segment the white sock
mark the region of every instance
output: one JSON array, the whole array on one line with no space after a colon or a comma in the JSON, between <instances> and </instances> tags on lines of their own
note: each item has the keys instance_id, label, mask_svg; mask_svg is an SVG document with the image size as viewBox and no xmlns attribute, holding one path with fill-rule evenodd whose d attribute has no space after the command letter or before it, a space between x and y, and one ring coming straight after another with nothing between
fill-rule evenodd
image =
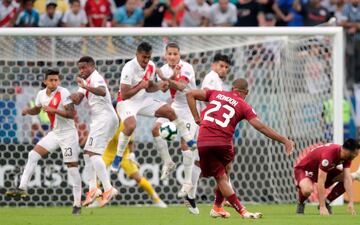
<instances>
[{"instance_id":1,"label":"white sock","mask_svg":"<svg viewBox=\"0 0 360 225\"><path fill-rule=\"evenodd\" d=\"M189 198L194 199L196 198L197 189L199 178L200 178L201 170L199 167L200 166L195 165L195 161L199 161L198 149L197 151L197 149L193 151L194 163L192 171L192 179L191 179L193 187L189 194L188 195Z\"/></svg>"},{"instance_id":2,"label":"white sock","mask_svg":"<svg viewBox=\"0 0 360 225\"><path fill-rule=\"evenodd\" d=\"M182 138L187 142L191 140L192 140L192 138L189 131L186 127L185 122L178 118L177 119L172 121L176 126L179 133Z\"/></svg>"},{"instance_id":3,"label":"white sock","mask_svg":"<svg viewBox=\"0 0 360 225\"><path fill-rule=\"evenodd\" d=\"M193 161L193 152L189 150L184 150L186 151L182 151L183 158L184 172L184 183L190 184L191 182L192 177Z\"/></svg>"},{"instance_id":4,"label":"white sock","mask_svg":"<svg viewBox=\"0 0 360 225\"><path fill-rule=\"evenodd\" d=\"M21 179L19 187L20 189L27 190L27 186L33 174L38 161L39 160L41 159L41 155L35 151L33 150L31 150L28 155L28 160L24 169Z\"/></svg>"},{"instance_id":5,"label":"white sock","mask_svg":"<svg viewBox=\"0 0 360 225\"><path fill-rule=\"evenodd\" d=\"M172 160L169 153L168 146L167 142L159 136L155 137L154 138L154 142L156 147L160 154L161 158L163 161L163 163L166 163L172 161Z\"/></svg>"},{"instance_id":6,"label":"white sock","mask_svg":"<svg viewBox=\"0 0 360 225\"><path fill-rule=\"evenodd\" d=\"M100 155L94 155L90 157L90 159L93 165L97 176L101 182L104 189L104 191L108 191L112 186L110 182L110 180L109 176L107 172L105 163Z\"/></svg>"},{"instance_id":7,"label":"white sock","mask_svg":"<svg viewBox=\"0 0 360 225\"><path fill-rule=\"evenodd\" d=\"M188 193L189 198L194 199L196 198L197 189L199 178L200 178L201 170L197 165L194 165L192 171L192 185L193 187L189 194Z\"/></svg>"},{"instance_id":8,"label":"white sock","mask_svg":"<svg viewBox=\"0 0 360 225\"><path fill-rule=\"evenodd\" d=\"M73 206L81 207L81 199L82 187L81 182L82 182L80 173L78 167L69 167L68 170L68 175L69 181L72 186L73 190L74 203Z\"/></svg>"},{"instance_id":9,"label":"white sock","mask_svg":"<svg viewBox=\"0 0 360 225\"><path fill-rule=\"evenodd\" d=\"M85 167L84 170L85 179L87 179L89 186L89 191L95 188L97 188L97 183L95 170L93 165L88 154L84 154Z\"/></svg>"},{"instance_id":10,"label":"white sock","mask_svg":"<svg viewBox=\"0 0 360 225\"><path fill-rule=\"evenodd\" d=\"M121 157L122 157L127 145L128 145L129 141L130 141L130 137L126 135L122 132L121 131L118 138L117 155Z\"/></svg>"}]
</instances>

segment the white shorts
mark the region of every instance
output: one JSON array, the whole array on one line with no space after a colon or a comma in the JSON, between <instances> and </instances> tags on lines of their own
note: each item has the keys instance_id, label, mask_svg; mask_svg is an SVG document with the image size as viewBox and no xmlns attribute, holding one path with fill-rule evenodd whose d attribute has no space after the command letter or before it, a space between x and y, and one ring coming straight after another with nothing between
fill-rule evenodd
<instances>
[{"instance_id":1,"label":"white shorts","mask_svg":"<svg viewBox=\"0 0 360 225\"><path fill-rule=\"evenodd\" d=\"M195 139L195 138L197 135L198 130L198 126L195 122L192 115L190 110L187 108L180 108L174 107L172 106L178 118L182 120L184 122L190 133L191 137ZM164 118L158 118L155 122L162 123L169 121L168 119Z\"/></svg>"},{"instance_id":2,"label":"white shorts","mask_svg":"<svg viewBox=\"0 0 360 225\"><path fill-rule=\"evenodd\" d=\"M106 116L100 116L93 118L92 117L92 122L90 124L90 128L89 133L84 149L85 150L96 153L102 155L104 152L106 148L108 143L112 138L116 131L119 125L119 121L118 118L115 113L110 113Z\"/></svg>"},{"instance_id":3,"label":"white shorts","mask_svg":"<svg viewBox=\"0 0 360 225\"><path fill-rule=\"evenodd\" d=\"M144 99L132 99L121 101L117 103L117 112L119 116L121 121L123 121L129 117L133 116L136 118L137 115L140 115L149 117L153 117L155 116L155 112L161 107L166 104L166 103L156 99L153 99L152 97L148 97Z\"/></svg>"},{"instance_id":4,"label":"white shorts","mask_svg":"<svg viewBox=\"0 0 360 225\"><path fill-rule=\"evenodd\" d=\"M50 132L37 143L37 145L39 145L44 148L50 153L54 152L55 151L59 148L61 148L63 159L65 163L70 162L78 162L78 157L80 152L79 141L77 130L74 129L74 131L65 132L60 135L56 134L52 131Z\"/></svg>"}]
</instances>

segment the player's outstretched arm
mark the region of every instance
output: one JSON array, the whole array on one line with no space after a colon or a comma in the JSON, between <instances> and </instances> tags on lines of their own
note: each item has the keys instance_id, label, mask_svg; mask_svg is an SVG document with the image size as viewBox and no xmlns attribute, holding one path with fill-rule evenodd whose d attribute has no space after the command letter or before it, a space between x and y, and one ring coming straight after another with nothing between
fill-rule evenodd
<instances>
[{"instance_id":1,"label":"player's outstretched arm","mask_svg":"<svg viewBox=\"0 0 360 225\"><path fill-rule=\"evenodd\" d=\"M35 106L31 108L24 108L22 111L22 116L29 115L36 115L40 113L41 109L41 107Z\"/></svg>"},{"instance_id":2,"label":"player's outstretched arm","mask_svg":"<svg viewBox=\"0 0 360 225\"><path fill-rule=\"evenodd\" d=\"M275 131L266 125L261 122L257 117L254 118L248 121L252 127L253 126L256 129L262 133L266 136L285 145L286 151L289 154L291 154L293 150L294 144L292 141L285 137L279 134Z\"/></svg>"},{"instance_id":3,"label":"player's outstretched arm","mask_svg":"<svg viewBox=\"0 0 360 225\"><path fill-rule=\"evenodd\" d=\"M206 101L206 92L207 91L198 89L199 90L192 90L186 93L187 102L191 112L194 119L197 124L200 124L201 120L196 106L196 100L202 101Z\"/></svg>"},{"instance_id":4,"label":"player's outstretched arm","mask_svg":"<svg viewBox=\"0 0 360 225\"><path fill-rule=\"evenodd\" d=\"M326 191L325 187L325 183L327 176L327 172L326 172L319 168L318 175L318 180L317 184L318 190L318 195L320 215L329 215L329 213L326 207L325 200L325 195Z\"/></svg>"},{"instance_id":5,"label":"player's outstretched arm","mask_svg":"<svg viewBox=\"0 0 360 225\"><path fill-rule=\"evenodd\" d=\"M48 106L46 106L43 108L45 112L47 112L57 114L65 118L72 119L74 119L75 113L74 104L70 103L72 104L65 105L64 108L65 109L64 111L62 110L52 108Z\"/></svg>"},{"instance_id":6,"label":"player's outstretched arm","mask_svg":"<svg viewBox=\"0 0 360 225\"><path fill-rule=\"evenodd\" d=\"M355 215L356 213L353 202L354 202L353 199L352 181L352 177L351 175L350 168L344 168L344 186L345 190L347 193L349 197L348 209L352 215Z\"/></svg>"}]
</instances>

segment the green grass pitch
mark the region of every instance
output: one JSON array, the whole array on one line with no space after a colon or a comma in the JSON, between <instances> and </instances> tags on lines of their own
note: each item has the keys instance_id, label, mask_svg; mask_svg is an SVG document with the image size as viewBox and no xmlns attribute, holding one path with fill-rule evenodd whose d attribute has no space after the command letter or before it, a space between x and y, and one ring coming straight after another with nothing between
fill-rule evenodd
<instances>
[{"instance_id":1,"label":"green grass pitch","mask_svg":"<svg viewBox=\"0 0 360 225\"><path fill-rule=\"evenodd\" d=\"M108 207L100 209L83 209L81 216L75 216L71 215L71 207L39 207L35 208L29 207L22 207L14 208L4 207L0 208L0 225L86 225L207 225L218 224L225 225L240 224L245 225L249 224L254 225L347 225L360 225L360 215L352 216L347 212L346 205L333 207L334 214L328 217L323 217L319 216L316 206L306 206L306 214L302 216L294 215L295 205L247 205L248 211L259 211L264 214L263 218L259 220L246 220L239 217L232 208L226 208L231 214L230 219L212 218L209 215L210 205L199 205L200 215L193 215L189 214L184 206L180 205L175 205L165 209L161 209L153 207L138 207L130 206ZM360 205L354 206L360 210Z\"/></svg>"}]
</instances>

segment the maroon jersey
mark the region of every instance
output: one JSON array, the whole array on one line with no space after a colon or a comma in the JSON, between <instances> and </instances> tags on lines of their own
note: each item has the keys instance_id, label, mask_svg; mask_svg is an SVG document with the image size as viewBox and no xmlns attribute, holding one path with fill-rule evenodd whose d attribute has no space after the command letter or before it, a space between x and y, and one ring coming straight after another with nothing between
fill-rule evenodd
<instances>
[{"instance_id":1,"label":"maroon jersey","mask_svg":"<svg viewBox=\"0 0 360 225\"><path fill-rule=\"evenodd\" d=\"M318 175L318 170L320 169L327 173L332 171L336 169L336 166L342 164L344 168L349 168L351 164L351 160L347 160L345 161L340 159L341 145L334 144L328 143L330 144L321 145L311 149L309 153L299 162L295 165L295 169L300 169L306 171L307 175L310 179L316 182Z\"/></svg>"},{"instance_id":2,"label":"maroon jersey","mask_svg":"<svg viewBox=\"0 0 360 225\"><path fill-rule=\"evenodd\" d=\"M235 91L229 92L225 91L207 90L206 93L206 101L209 102L205 109L201 112L202 121L201 121L198 139L198 144L201 145L207 144L216 145L232 144L232 140L235 128L238 123L243 119L250 120L258 116L253 109L245 100L240 97L239 93Z\"/></svg>"}]
</instances>

